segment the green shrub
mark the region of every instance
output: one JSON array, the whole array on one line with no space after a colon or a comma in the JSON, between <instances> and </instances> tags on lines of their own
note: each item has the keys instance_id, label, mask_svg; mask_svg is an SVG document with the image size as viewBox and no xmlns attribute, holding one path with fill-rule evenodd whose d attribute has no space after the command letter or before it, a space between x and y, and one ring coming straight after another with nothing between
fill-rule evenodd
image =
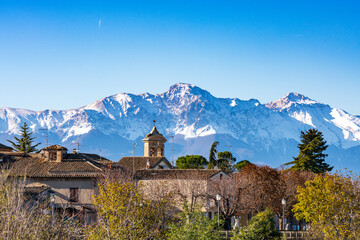
<instances>
[{"instance_id":1,"label":"green shrub","mask_svg":"<svg viewBox=\"0 0 360 240\"><path fill-rule=\"evenodd\" d=\"M247 226L240 229L239 233L234 233L234 238L233 236L232 240L280 240L280 236L281 236L280 232L275 228L275 224L273 220L274 215L271 209L267 209L264 211L259 213L254 217L250 221Z\"/></svg>"},{"instance_id":2,"label":"green shrub","mask_svg":"<svg viewBox=\"0 0 360 240\"><path fill-rule=\"evenodd\" d=\"M221 232L219 231L217 219L209 219L198 209L190 213L186 200L184 203L184 210L179 217L179 221L175 222L170 225L169 230L165 239L172 240L217 240L221 239ZM220 227L224 222L220 220Z\"/></svg>"}]
</instances>

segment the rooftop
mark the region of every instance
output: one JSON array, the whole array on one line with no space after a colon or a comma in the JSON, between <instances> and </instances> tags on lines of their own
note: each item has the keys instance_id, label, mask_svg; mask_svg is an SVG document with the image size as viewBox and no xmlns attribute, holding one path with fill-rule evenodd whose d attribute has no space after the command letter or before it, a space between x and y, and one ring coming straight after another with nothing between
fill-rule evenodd
<instances>
[{"instance_id":1,"label":"rooftop","mask_svg":"<svg viewBox=\"0 0 360 240\"><path fill-rule=\"evenodd\" d=\"M221 170L213 169L147 169L145 170L140 170L136 171L136 176L140 179L144 180L165 179L192 179L197 180L208 179L215 175L216 174L222 172Z\"/></svg>"},{"instance_id":2,"label":"rooftop","mask_svg":"<svg viewBox=\"0 0 360 240\"><path fill-rule=\"evenodd\" d=\"M135 171L139 170L146 169L147 162L150 161L150 168L153 168L157 166L162 161L163 161L169 166L167 167L172 167L170 163L165 157L162 156L158 157L125 157L121 158L117 164L115 165L120 166L131 172L132 172L134 168Z\"/></svg>"},{"instance_id":3,"label":"rooftop","mask_svg":"<svg viewBox=\"0 0 360 240\"><path fill-rule=\"evenodd\" d=\"M27 154L21 153L11 153L7 154L2 154L3 157L6 157L11 164L10 169L11 175L16 176L39 177L96 177L102 174L103 170L111 168L114 163L106 158L103 158L95 154L77 153L79 154L65 154L64 159L60 162L50 161L46 161L42 154L36 153Z\"/></svg>"}]
</instances>

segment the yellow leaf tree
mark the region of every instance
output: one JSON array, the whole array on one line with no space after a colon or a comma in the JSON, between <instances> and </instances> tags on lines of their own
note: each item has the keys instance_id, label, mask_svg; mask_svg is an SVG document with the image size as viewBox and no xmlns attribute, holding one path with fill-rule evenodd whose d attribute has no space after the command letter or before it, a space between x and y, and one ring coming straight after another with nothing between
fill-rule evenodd
<instances>
[{"instance_id":1,"label":"yellow leaf tree","mask_svg":"<svg viewBox=\"0 0 360 240\"><path fill-rule=\"evenodd\" d=\"M97 196L93 198L93 204L97 209L99 218L96 224L89 230L88 237L90 239L148 239L160 237L163 233L163 227L167 218L168 218L167 213L171 206L169 203L169 199L166 197L159 201L153 201L146 199L141 191L139 191L139 186L132 182L109 182L107 181L99 185L99 192Z\"/></svg>"},{"instance_id":2,"label":"yellow leaf tree","mask_svg":"<svg viewBox=\"0 0 360 240\"><path fill-rule=\"evenodd\" d=\"M321 234L323 239L345 239L349 240L354 239L359 239L360 233L360 192L359 177L355 178L350 173L346 175L336 174L324 174L318 175L311 181L307 181L304 188L299 188L297 197L299 202L295 205L293 209L295 216L298 220L303 219L311 224L311 229L318 234Z\"/></svg>"}]
</instances>

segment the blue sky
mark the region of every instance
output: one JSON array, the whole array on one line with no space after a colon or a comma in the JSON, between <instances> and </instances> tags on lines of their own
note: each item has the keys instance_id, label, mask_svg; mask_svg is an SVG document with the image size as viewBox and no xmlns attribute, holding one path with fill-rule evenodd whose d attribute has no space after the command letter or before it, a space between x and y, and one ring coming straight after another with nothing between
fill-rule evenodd
<instances>
[{"instance_id":1,"label":"blue sky","mask_svg":"<svg viewBox=\"0 0 360 240\"><path fill-rule=\"evenodd\" d=\"M76 108L90 103L103 97L121 92L140 93L161 93L177 82L191 83L207 90L217 97L237 97L244 100L254 98L263 103L277 99L289 92L298 92L316 100L344 109L352 114L360 114L360 7L358 1L191 1L11 1L0 1L0 74L1 88L7 89L0 92L0 107L17 107L37 110Z\"/></svg>"}]
</instances>

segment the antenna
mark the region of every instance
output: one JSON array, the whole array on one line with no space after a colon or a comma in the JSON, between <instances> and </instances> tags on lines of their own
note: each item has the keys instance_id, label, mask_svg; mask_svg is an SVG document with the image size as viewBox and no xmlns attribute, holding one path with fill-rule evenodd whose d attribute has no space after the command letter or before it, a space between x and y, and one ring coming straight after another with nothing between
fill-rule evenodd
<instances>
[{"instance_id":1,"label":"antenna","mask_svg":"<svg viewBox=\"0 0 360 240\"><path fill-rule=\"evenodd\" d=\"M50 130L46 127L38 129L41 131L45 131L46 145L47 148L48 146L48 130Z\"/></svg>"},{"instance_id":2,"label":"antenna","mask_svg":"<svg viewBox=\"0 0 360 240\"><path fill-rule=\"evenodd\" d=\"M176 133L175 132L177 124L177 121L175 119L176 114L175 113L175 108L173 108L173 119L175 126L173 130L172 141L173 139L172 144L172 159L171 163L174 168L175 163L174 165L174 145L175 137Z\"/></svg>"},{"instance_id":3,"label":"antenna","mask_svg":"<svg viewBox=\"0 0 360 240\"><path fill-rule=\"evenodd\" d=\"M77 150L79 154L80 153L79 148L79 146L84 146L80 144L78 140L76 142L72 142L71 145L73 145L77 146Z\"/></svg>"},{"instance_id":4,"label":"antenna","mask_svg":"<svg viewBox=\"0 0 360 240\"><path fill-rule=\"evenodd\" d=\"M171 136L172 140L172 158L171 163L173 167L174 165L174 157L173 159L174 151L174 136Z\"/></svg>"},{"instance_id":5,"label":"antenna","mask_svg":"<svg viewBox=\"0 0 360 240\"><path fill-rule=\"evenodd\" d=\"M225 146L230 148L230 152L232 152L232 145L225 145Z\"/></svg>"},{"instance_id":6,"label":"antenna","mask_svg":"<svg viewBox=\"0 0 360 240\"><path fill-rule=\"evenodd\" d=\"M232 149L232 145L225 145L225 146L230 148L230 153L233 158ZM231 163L231 160L230 163L231 167L234 163Z\"/></svg>"},{"instance_id":7,"label":"antenna","mask_svg":"<svg viewBox=\"0 0 360 240\"><path fill-rule=\"evenodd\" d=\"M102 157L101 158L102 149L98 149L99 151L99 157L100 157L99 161L101 161Z\"/></svg>"}]
</instances>

